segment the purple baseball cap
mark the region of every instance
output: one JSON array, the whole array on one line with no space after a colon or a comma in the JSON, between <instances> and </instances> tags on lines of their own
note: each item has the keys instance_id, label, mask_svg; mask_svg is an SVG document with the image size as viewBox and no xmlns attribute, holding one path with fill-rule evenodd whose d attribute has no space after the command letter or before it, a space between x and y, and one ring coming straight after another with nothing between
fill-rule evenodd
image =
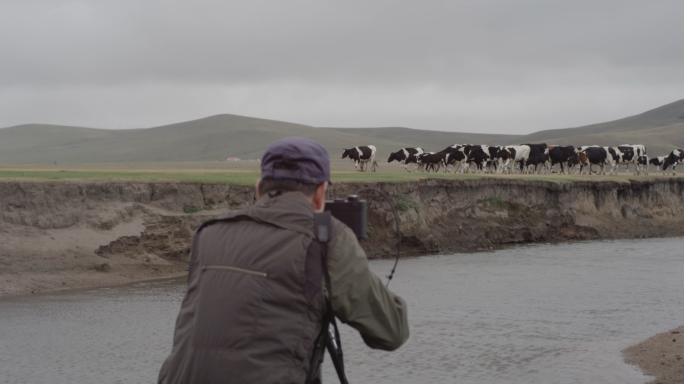
<instances>
[{"instance_id":1,"label":"purple baseball cap","mask_svg":"<svg viewBox=\"0 0 684 384\"><path fill-rule=\"evenodd\" d=\"M329 156L326 150L322 145L311 139L302 137L288 137L274 142L267 148L262 158L261 165L261 178L271 178L275 180L286 179L294 179L304 183L317 185L325 181L331 183L330 176L330 163Z\"/></svg>"}]
</instances>

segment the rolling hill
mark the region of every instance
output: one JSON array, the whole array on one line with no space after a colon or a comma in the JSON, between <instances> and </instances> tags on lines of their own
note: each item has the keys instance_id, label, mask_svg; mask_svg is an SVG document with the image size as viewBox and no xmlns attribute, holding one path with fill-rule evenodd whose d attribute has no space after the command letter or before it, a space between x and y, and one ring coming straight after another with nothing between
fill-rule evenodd
<instances>
[{"instance_id":1,"label":"rolling hill","mask_svg":"<svg viewBox=\"0 0 684 384\"><path fill-rule=\"evenodd\" d=\"M279 121L224 114L191 121L145 129L110 130L39 124L29 124L0 129L0 163L49 164L56 160L66 164L137 162L175 162L224 160L228 157L259 159L268 145L276 139L291 136L309 137L322 143L330 153L332 159L336 159L343 148L372 144L378 148L379 156L383 158L398 148L420 146L428 150L440 150L453 143L465 143L498 145L531 142L566 145L616 145L626 143L641 143L647 146L649 155L654 156L669 153L672 149L684 147L684 99L634 116L613 121L581 127L541 131L526 135L498 135L419 130L399 127L375 128L321 128Z\"/></svg>"},{"instance_id":2,"label":"rolling hill","mask_svg":"<svg viewBox=\"0 0 684 384\"><path fill-rule=\"evenodd\" d=\"M0 163L51 163L56 160L63 164L137 162L168 162L224 160L228 157L238 157L246 159L259 159L268 145L277 139L290 136L302 136L311 138L323 144L334 159L343 149L361 145L375 144L382 156L403 147L416 145L406 137L394 137L390 133L383 138L364 135L360 132L337 131L278 121L224 114L186 122L146 129L120 130L106 130L64 126L33 124L23 125L0 129ZM421 140L419 145L440 150L447 146L445 142L461 142L466 139L482 142L489 142L501 135L479 135L437 132L403 129L413 132L413 136L424 135L427 140Z\"/></svg>"},{"instance_id":3,"label":"rolling hill","mask_svg":"<svg viewBox=\"0 0 684 384\"><path fill-rule=\"evenodd\" d=\"M649 156L667 155L672 149L684 147L684 99L633 116L608 122L579 127L539 131L528 135L489 135L483 139L480 135L463 133L459 134L462 141L449 140L452 133L444 132L425 131L403 128L331 128L338 132L356 133L369 137L380 139L388 136L406 138L407 141L420 143L427 142L431 143L438 142L479 143L493 145L510 145L522 143L541 143L578 146L587 145L613 146L628 143L646 145ZM431 149L439 146L424 144Z\"/></svg>"}]
</instances>

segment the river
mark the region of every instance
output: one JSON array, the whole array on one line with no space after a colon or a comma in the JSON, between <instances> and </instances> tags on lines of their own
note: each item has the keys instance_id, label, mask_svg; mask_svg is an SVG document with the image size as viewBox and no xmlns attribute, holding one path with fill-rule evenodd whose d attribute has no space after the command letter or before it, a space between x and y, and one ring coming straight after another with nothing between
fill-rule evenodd
<instances>
[{"instance_id":1,"label":"river","mask_svg":"<svg viewBox=\"0 0 684 384\"><path fill-rule=\"evenodd\" d=\"M356 383L642 383L649 380L636 367L623 364L620 350L653 335L684 324L684 238L669 238L527 245L470 254L441 255L402 259L390 287L408 302L411 337L397 352L374 351L367 348L353 329L342 325L342 338L350 381ZM154 383L159 367L171 348L173 327L184 289L182 278L126 286L7 298L0 300L0 383ZM380 276L387 275L391 267L391 260L370 262L372 269ZM334 370L326 359L325 383L335 383Z\"/></svg>"}]
</instances>

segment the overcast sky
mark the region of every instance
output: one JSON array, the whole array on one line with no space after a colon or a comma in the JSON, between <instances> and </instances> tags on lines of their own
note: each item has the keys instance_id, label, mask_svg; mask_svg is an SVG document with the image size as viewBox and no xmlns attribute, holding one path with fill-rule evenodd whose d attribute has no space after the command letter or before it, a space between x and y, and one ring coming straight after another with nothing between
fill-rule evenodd
<instances>
[{"instance_id":1,"label":"overcast sky","mask_svg":"<svg viewBox=\"0 0 684 384\"><path fill-rule=\"evenodd\" d=\"M628 116L684 98L684 1L518 0L436 1L363 0L325 1L275 0L222 1L118 0L66 1L0 0L0 127L29 123L46 123L105 128L144 128L228 113L321 126L352 127L393 126L469 132L520 133L584 125Z\"/></svg>"}]
</instances>

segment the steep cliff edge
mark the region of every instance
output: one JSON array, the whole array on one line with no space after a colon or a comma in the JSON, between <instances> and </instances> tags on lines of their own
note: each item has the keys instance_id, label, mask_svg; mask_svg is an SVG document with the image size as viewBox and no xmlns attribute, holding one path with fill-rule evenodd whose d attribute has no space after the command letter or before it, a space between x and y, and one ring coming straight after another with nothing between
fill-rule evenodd
<instances>
[{"instance_id":1,"label":"steep cliff edge","mask_svg":"<svg viewBox=\"0 0 684 384\"><path fill-rule=\"evenodd\" d=\"M237 209L256 202L252 186L172 182L86 181L80 182L0 182L0 295L80 286L118 284L134 280L179 275L185 272L193 230L202 222L228 209ZM381 189L393 199L400 214L402 249L406 254L471 251L513 243L612 238L656 237L684 235L684 178L663 178L623 182L603 181L561 182L483 178L467 180L429 179L402 183L337 183L330 188L328 198L344 197L366 186ZM397 238L390 206L379 196L371 191L361 195L369 201L368 239L361 242L370 258L388 257L393 253Z\"/></svg>"}]
</instances>

